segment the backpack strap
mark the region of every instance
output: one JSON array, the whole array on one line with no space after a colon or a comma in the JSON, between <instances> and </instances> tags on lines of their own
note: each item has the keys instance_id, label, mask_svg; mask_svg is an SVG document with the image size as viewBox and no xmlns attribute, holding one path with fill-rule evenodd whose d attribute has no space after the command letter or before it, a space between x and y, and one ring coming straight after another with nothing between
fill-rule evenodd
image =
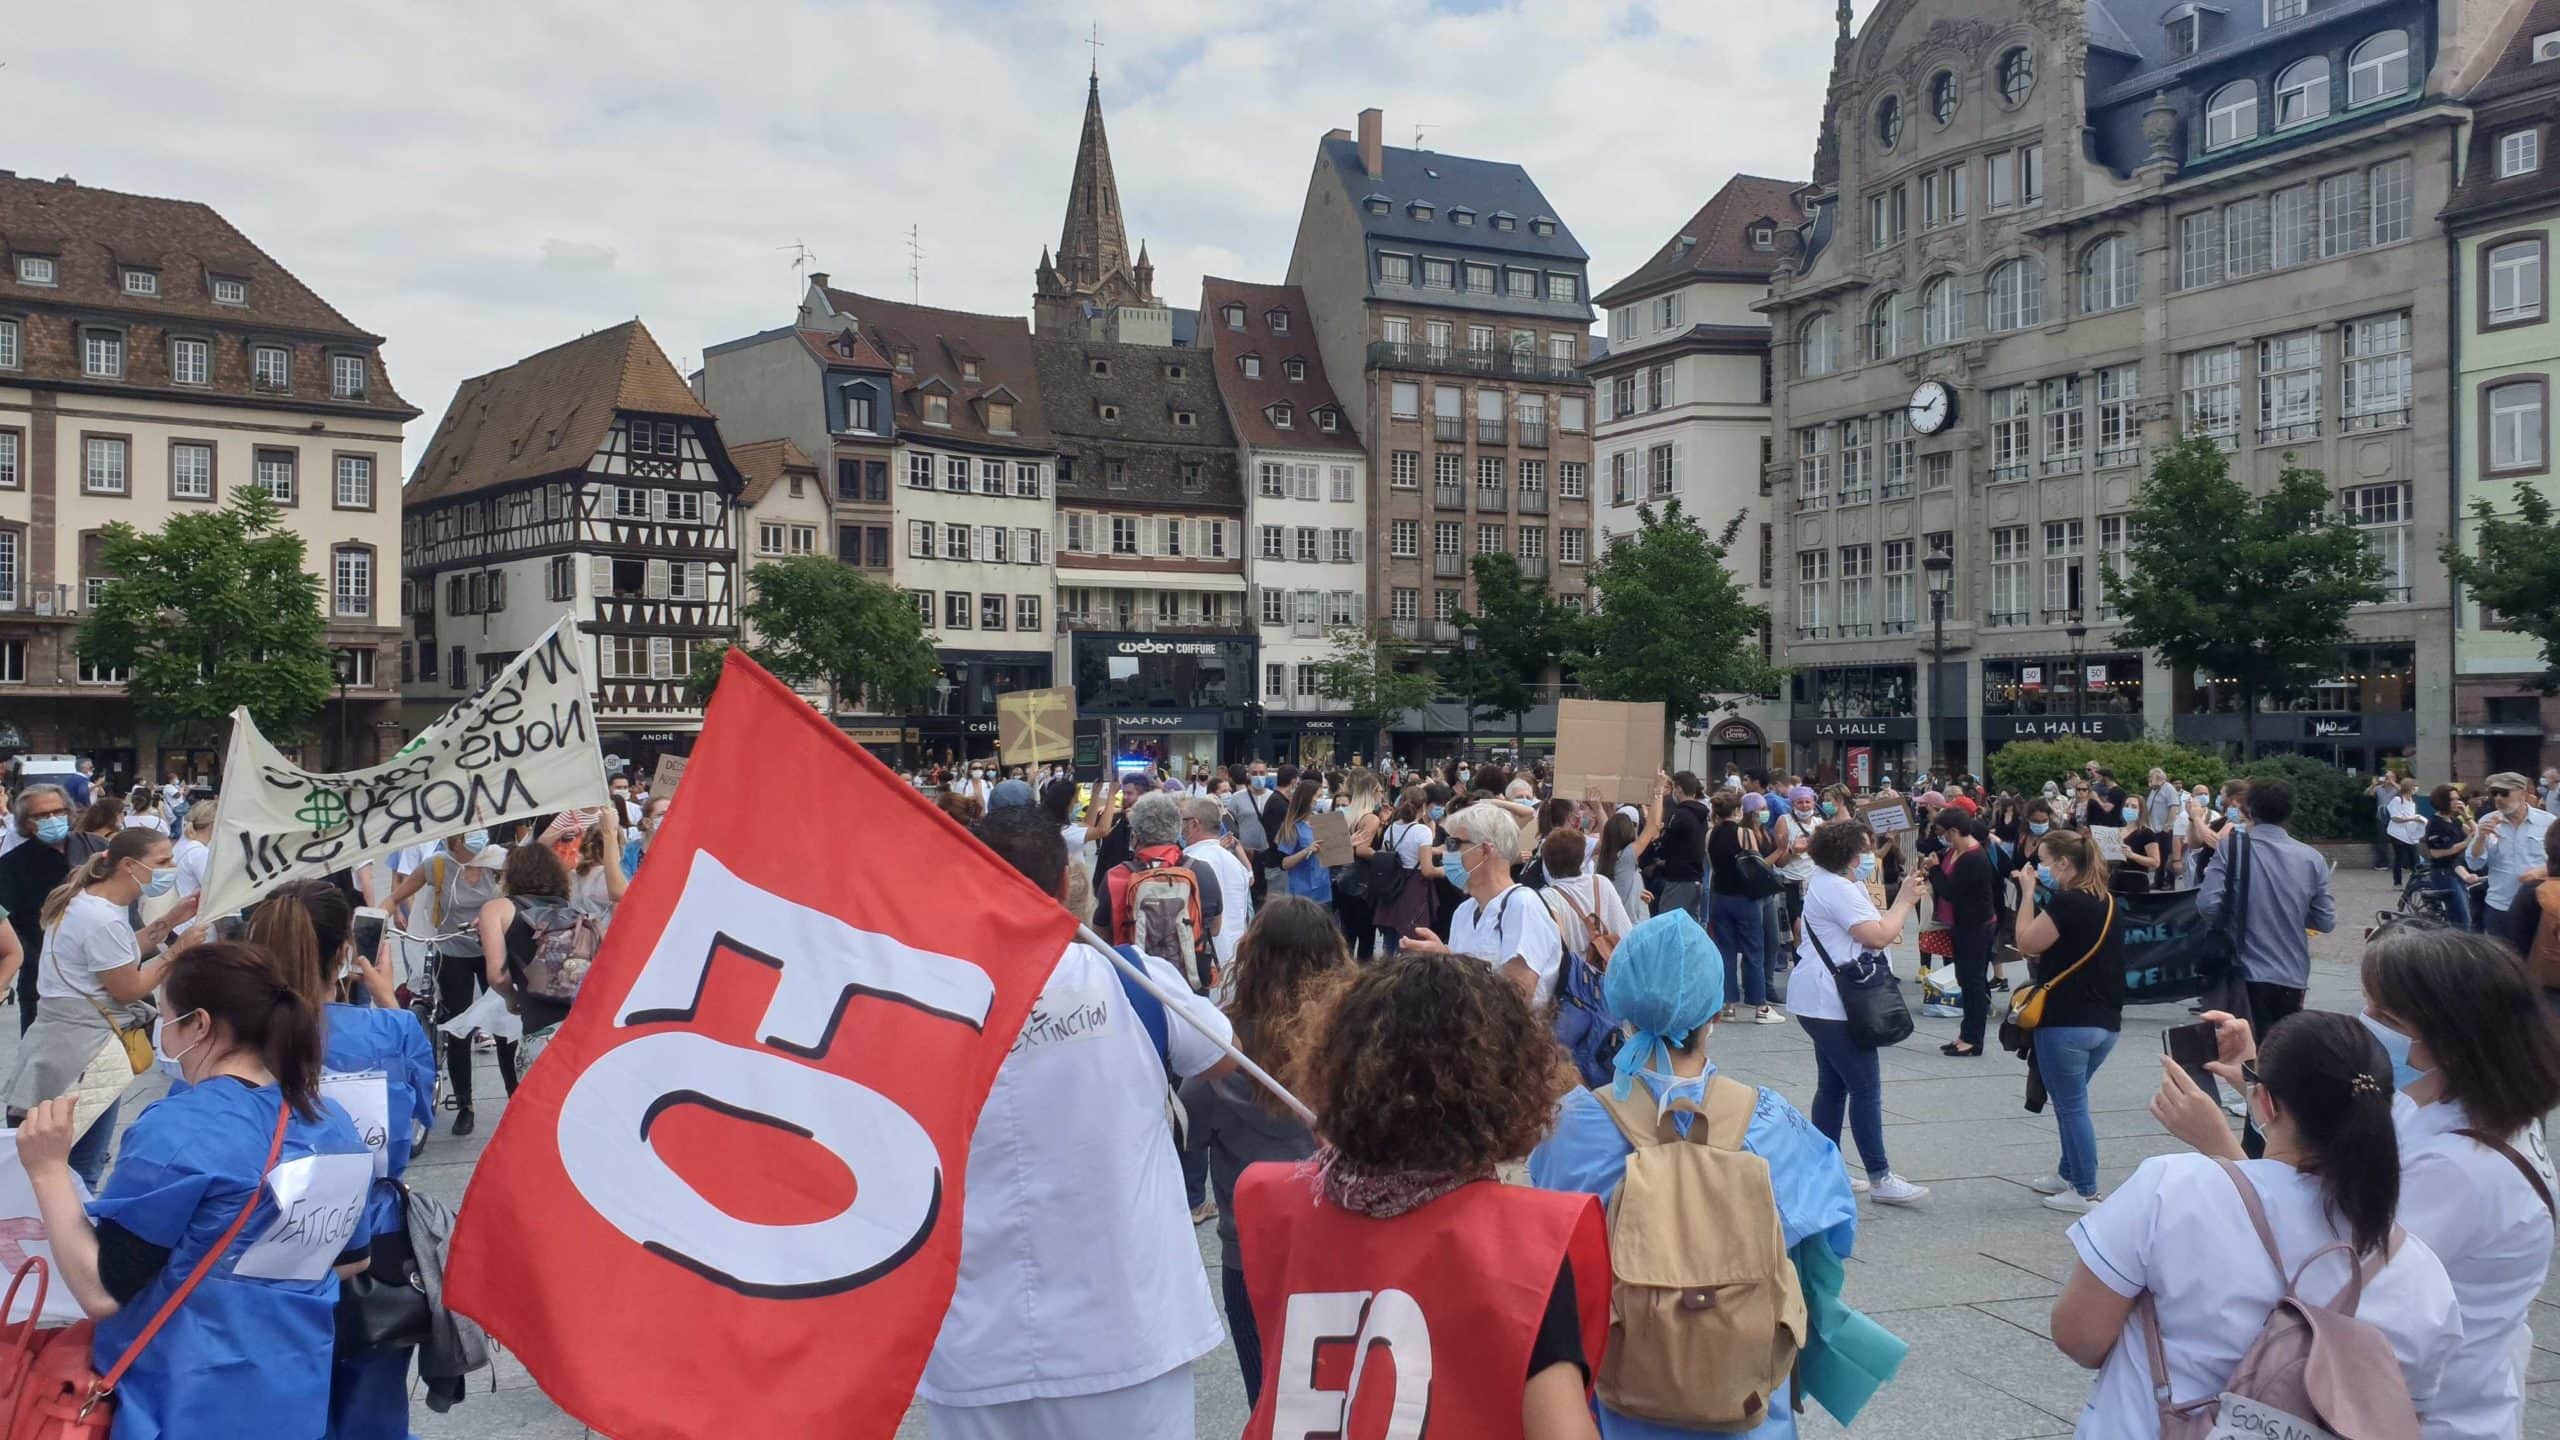
<instances>
[{"instance_id":1,"label":"backpack strap","mask_svg":"<svg viewBox=\"0 0 2560 1440\"><path fill-rule=\"evenodd\" d=\"M1614 1084L1596 1086L1592 1092L1629 1143L1637 1149L1680 1142L1683 1138L1670 1116L1672 1110L1689 1110L1699 1117L1684 1138L1719 1150L1741 1151L1758 1099L1757 1088L1718 1074L1710 1078L1703 1106L1684 1099L1657 1113L1649 1090L1640 1083L1632 1086L1624 1100L1614 1096Z\"/></svg>"},{"instance_id":2,"label":"backpack strap","mask_svg":"<svg viewBox=\"0 0 2560 1440\"><path fill-rule=\"evenodd\" d=\"M2455 1132L2501 1154L2514 1165L2523 1176L2550 1213L2560 1219L2560 1207L2555 1207L2553 1195L2538 1170L2508 1143L2485 1133L2471 1128L2462 1128Z\"/></svg>"},{"instance_id":3,"label":"backpack strap","mask_svg":"<svg viewBox=\"0 0 2560 1440\"><path fill-rule=\"evenodd\" d=\"M2235 1163L2218 1157L2215 1162L2238 1192L2254 1229L2280 1279L2290 1282L2279 1246L2265 1213L2260 1195L2242 1170Z\"/></svg>"}]
</instances>

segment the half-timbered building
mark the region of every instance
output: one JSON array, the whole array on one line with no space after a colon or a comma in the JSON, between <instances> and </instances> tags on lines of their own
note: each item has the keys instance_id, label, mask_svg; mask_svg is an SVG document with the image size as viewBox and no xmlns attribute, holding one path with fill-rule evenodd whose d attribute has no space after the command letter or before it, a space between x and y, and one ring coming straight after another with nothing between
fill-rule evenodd
<instances>
[{"instance_id":1,"label":"half-timbered building","mask_svg":"<svg viewBox=\"0 0 2560 1440\"><path fill-rule=\"evenodd\" d=\"M646 766L660 753L684 753L701 726L701 709L685 695L698 645L734 638L738 543L731 512L743 482L713 419L637 320L591 334L462 383L404 494L405 609L404 686L415 720L427 719L492 675L566 612L576 615L593 664L599 725L608 755Z\"/></svg>"}]
</instances>

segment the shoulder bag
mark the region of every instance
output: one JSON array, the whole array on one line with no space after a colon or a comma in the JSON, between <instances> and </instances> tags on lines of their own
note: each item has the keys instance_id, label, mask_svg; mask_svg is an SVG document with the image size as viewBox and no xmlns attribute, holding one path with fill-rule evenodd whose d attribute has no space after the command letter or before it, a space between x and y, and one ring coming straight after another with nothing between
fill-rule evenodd
<instances>
[{"instance_id":1,"label":"shoulder bag","mask_svg":"<svg viewBox=\"0 0 2560 1440\"><path fill-rule=\"evenodd\" d=\"M2100 928L2088 951L2064 971L2048 980L2033 982L2012 995L2008 1009L2001 1022L1999 1037L2002 1048L2013 1053L2023 1053L2031 1047L2032 1032L2040 1027L2046 1002L2051 991L2076 973L2098 955L2115 921L2116 910L2114 894L2106 894L2106 912Z\"/></svg>"},{"instance_id":2,"label":"shoulder bag","mask_svg":"<svg viewBox=\"0 0 2560 1440\"><path fill-rule=\"evenodd\" d=\"M265 1177L279 1159L292 1107L281 1103L270 1148L249 1200L180 1285L164 1301L125 1353L102 1377L91 1369L95 1324L87 1319L50 1333L36 1331L47 1283L46 1261L32 1256L19 1267L3 1307L12 1307L17 1286L32 1268L38 1278L36 1298L26 1323L0 1329L0 1342L9 1358L0 1364L0 1384L9 1385L7 1440L109 1440L115 1415L114 1392L126 1373L181 1306L231 1248L266 1195Z\"/></svg>"},{"instance_id":3,"label":"shoulder bag","mask_svg":"<svg viewBox=\"0 0 2560 1440\"><path fill-rule=\"evenodd\" d=\"M2555 1207L2554 1197L2537 1169L2508 1143L2479 1130L2465 1127L2454 1132L2504 1156L2522 1175L2548 1212L2560 1218L2560 1207Z\"/></svg>"},{"instance_id":4,"label":"shoulder bag","mask_svg":"<svg viewBox=\"0 0 2560 1440\"><path fill-rule=\"evenodd\" d=\"M1914 1033L1914 1023L1885 953L1872 950L1862 951L1847 967L1834 963L1821 941L1817 929L1808 921L1804 929L1832 978L1841 1001L1848 1034L1853 1044L1862 1049L1877 1049L1900 1043Z\"/></svg>"}]
</instances>

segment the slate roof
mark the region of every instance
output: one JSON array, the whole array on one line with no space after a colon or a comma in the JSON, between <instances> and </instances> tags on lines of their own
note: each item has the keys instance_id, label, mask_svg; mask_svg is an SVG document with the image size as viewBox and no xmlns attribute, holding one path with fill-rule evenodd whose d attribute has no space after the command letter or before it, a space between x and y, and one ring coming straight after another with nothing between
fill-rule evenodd
<instances>
[{"instance_id":1,"label":"slate roof","mask_svg":"<svg viewBox=\"0 0 2560 1440\"><path fill-rule=\"evenodd\" d=\"M402 500L409 505L498 487L587 466L622 411L712 421L643 324L635 319L595 332L462 382L415 470Z\"/></svg>"},{"instance_id":2,"label":"slate roof","mask_svg":"<svg viewBox=\"0 0 2560 1440\"><path fill-rule=\"evenodd\" d=\"M1210 368L1213 357L1197 348L1145 346L1061 338L1034 340L1040 402L1056 448L1074 464L1060 467L1058 498L1182 509L1242 510L1243 496L1236 441ZM1201 465L1202 488L1184 490L1181 478L1186 463ZM1115 487L1106 482L1111 460L1122 462L1126 484ZM1117 407L1117 419L1106 421L1100 415L1104 405ZM1109 375L1094 374L1094 360L1108 362ZM1194 424L1177 425L1175 412L1188 412Z\"/></svg>"},{"instance_id":3,"label":"slate roof","mask_svg":"<svg viewBox=\"0 0 2560 1440\"><path fill-rule=\"evenodd\" d=\"M1780 230L1792 229L1806 217L1793 197L1806 183L1736 174L1642 265L1593 299L1602 308L1696 278L1766 282L1780 257L1776 246L1755 250L1748 242L1748 228L1755 220L1768 219Z\"/></svg>"},{"instance_id":4,"label":"slate roof","mask_svg":"<svg viewBox=\"0 0 2560 1440\"><path fill-rule=\"evenodd\" d=\"M1398 147L1383 147L1381 177L1364 174L1356 139L1328 137L1320 143L1320 158L1331 165L1355 206L1369 193L1383 194L1393 202L1384 216L1360 206L1354 212L1371 239L1533 258L1550 263L1587 263L1588 255L1521 165ZM1451 210L1463 206L1478 214L1475 225L1460 228L1449 219ZM1415 200L1428 201L1435 210L1429 221L1413 219L1406 207ZM1552 235L1535 235L1529 223L1533 217L1558 220ZM1490 220L1499 212L1515 216L1518 225L1508 232L1495 228Z\"/></svg>"},{"instance_id":5,"label":"slate roof","mask_svg":"<svg viewBox=\"0 0 2560 1440\"><path fill-rule=\"evenodd\" d=\"M2301 17L2266 26L2264 5L2252 0L2232 0L2214 5L2204 48L2190 56L2171 56L2167 28L2160 20L2173 7L2155 0L2086 0L2093 37L2103 28L2109 35L2108 49L2120 48L2140 58L2131 70L2103 84L2092 75L2090 104L2093 109L2147 101L2155 90L2175 87L2197 72L2216 71L2231 58L2299 36L2303 54L2327 53L2328 43L2309 34L2360 17L2379 23L2382 18L2407 8L2407 0L2322 0Z\"/></svg>"},{"instance_id":6,"label":"slate roof","mask_svg":"<svg viewBox=\"0 0 2560 1440\"><path fill-rule=\"evenodd\" d=\"M799 470L815 485L817 470L815 463L789 438L747 442L728 446L728 453L744 479L737 502L740 506L751 507L759 503L786 474Z\"/></svg>"},{"instance_id":7,"label":"slate roof","mask_svg":"<svg viewBox=\"0 0 2560 1440\"><path fill-rule=\"evenodd\" d=\"M892 370L900 430L917 443L931 444L936 437L1017 449L1053 449L1043 418L1040 379L1033 359L1030 323L1022 316L996 316L908 304L828 287L822 293L832 309L855 320L861 335ZM952 396L949 426L925 424L915 390L935 380ZM1009 391L1015 406L1013 433L995 433L986 429L983 400L997 390ZM904 349L913 361L912 370L896 371L895 358ZM979 378L967 380L963 363L975 360ZM835 321L806 328L831 337Z\"/></svg>"},{"instance_id":8,"label":"slate roof","mask_svg":"<svg viewBox=\"0 0 2560 1440\"><path fill-rule=\"evenodd\" d=\"M1234 432L1250 447L1359 452L1362 445L1330 382L1313 338L1311 313L1300 287L1205 277L1200 312L1207 344L1194 351L1212 371ZM1291 430L1281 430L1270 422L1267 407L1286 400L1296 411ZM1245 378L1236 360L1247 352L1260 355L1264 366L1260 378ZM1220 313L1230 302L1244 306L1244 329L1229 330ZM1316 409L1330 405L1339 417L1336 431L1324 432L1312 418ZM1282 361L1294 357L1306 361L1305 380L1286 380ZM1275 308L1289 313L1288 333L1273 334L1268 317Z\"/></svg>"},{"instance_id":9,"label":"slate roof","mask_svg":"<svg viewBox=\"0 0 2560 1440\"><path fill-rule=\"evenodd\" d=\"M2560 29L2560 0L2536 0L2524 13L2493 65L2467 98L2477 104L2553 83L2560 78L2560 61L2546 61L2537 66L2531 57L2534 37Z\"/></svg>"},{"instance_id":10,"label":"slate roof","mask_svg":"<svg viewBox=\"0 0 2560 1440\"><path fill-rule=\"evenodd\" d=\"M2560 0L2535 0L2516 15L2516 28L2467 98L2474 108L2463 180L2454 190L2443 217L2452 225L2467 221L2483 225L2560 202L2560 169L2549 154L2556 141L2549 114L2560 109L2560 59L2535 63L2531 55L2534 36L2560 30ZM2502 137L2536 120L2543 124L2543 164L2523 175L2501 178L2497 170Z\"/></svg>"}]
</instances>

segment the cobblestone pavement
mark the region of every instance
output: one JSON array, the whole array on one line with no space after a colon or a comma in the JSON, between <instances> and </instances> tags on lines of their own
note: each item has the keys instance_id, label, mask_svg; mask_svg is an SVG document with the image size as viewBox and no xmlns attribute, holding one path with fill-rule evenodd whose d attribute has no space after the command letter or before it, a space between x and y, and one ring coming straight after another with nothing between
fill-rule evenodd
<instances>
[{"instance_id":1,"label":"cobblestone pavement","mask_svg":"<svg viewBox=\"0 0 2560 1440\"><path fill-rule=\"evenodd\" d=\"M1918 1035L1884 1055L1887 1146L1896 1170L1930 1187L1930 1196L1913 1209L1866 1206L1846 1296L1913 1345L1900 1376L1878 1396L1856 1429L1901 1440L2008 1440L2069 1435L2087 1394L2089 1376L2052 1348L2046 1331L2050 1305L2072 1263L2064 1217L2042 1209L2024 1181L2054 1168L2058 1148L2052 1119L2022 1110L2023 1066L2004 1055L1971 1062L1941 1057L1937 1045L1953 1038L1954 1021L1922 1018ZM2110 1189L2143 1158L2175 1148L2144 1109L2157 1081L2158 1031L2186 1018L2183 1007L2166 1005L2128 1011L2120 1044L2092 1087L2103 1187ZM414 1423L421 1440L474 1436L553 1440L588 1433L550 1404L511 1355L499 1358L495 1379L476 1377L467 1403L441 1417L418 1407ZM2392 899L2387 875L2349 868L2335 878L2342 930L2314 941L2313 1007L2355 1009L2360 926ZM1723 1069L1809 1105L1814 1079L1813 1053L1798 1027L1724 1027L1710 1050ZM450 1202L459 1200L483 1145L503 1111L495 1069L485 1056L479 1074L481 1133L459 1143L441 1136L429 1144L409 1173L416 1184ZM2560 1290L2547 1286L2537 1309L2526 1436L2560 1438ZM1247 1411L1232 1352L1223 1347L1196 1366L1200 1437L1221 1440L1239 1434ZM1807 1438L1844 1433L1817 1411L1801 1425ZM1204 1267L1217 1265L1214 1226L1200 1229ZM914 1415L900 1435L923 1437L922 1416Z\"/></svg>"}]
</instances>

